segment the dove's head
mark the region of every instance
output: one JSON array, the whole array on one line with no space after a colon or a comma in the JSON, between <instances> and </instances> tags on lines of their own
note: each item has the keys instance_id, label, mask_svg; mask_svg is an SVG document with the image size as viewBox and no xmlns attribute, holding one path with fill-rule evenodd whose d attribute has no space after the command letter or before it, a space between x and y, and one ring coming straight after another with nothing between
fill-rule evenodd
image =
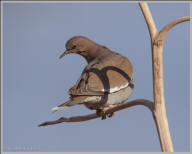
<instances>
[{"instance_id":1,"label":"dove's head","mask_svg":"<svg viewBox=\"0 0 192 154\"><path fill-rule=\"evenodd\" d=\"M81 36L77 36L73 37L67 41L66 46L66 51L59 57L61 58L66 55L71 53L75 53L80 55L84 57L87 61L88 63L93 60L105 51L101 49L105 47L101 46L100 45L85 37Z\"/></svg>"}]
</instances>

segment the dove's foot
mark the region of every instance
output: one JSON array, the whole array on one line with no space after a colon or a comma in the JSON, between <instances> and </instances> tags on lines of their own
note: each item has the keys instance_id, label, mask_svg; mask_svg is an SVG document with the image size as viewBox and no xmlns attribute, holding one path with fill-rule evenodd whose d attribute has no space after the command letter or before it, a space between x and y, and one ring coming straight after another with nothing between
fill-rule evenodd
<instances>
[{"instance_id":1,"label":"dove's foot","mask_svg":"<svg viewBox=\"0 0 192 154\"><path fill-rule=\"evenodd\" d=\"M107 117L111 118L112 117L115 115L115 112L113 112L108 114L107 113Z\"/></svg>"},{"instance_id":2,"label":"dove's foot","mask_svg":"<svg viewBox=\"0 0 192 154\"><path fill-rule=\"evenodd\" d=\"M105 110L101 109L97 109L96 112L97 115L101 116L102 121L103 120L107 118L105 117L109 117L110 118L114 116L115 112L114 112L107 114L106 115Z\"/></svg>"},{"instance_id":3,"label":"dove's foot","mask_svg":"<svg viewBox=\"0 0 192 154\"><path fill-rule=\"evenodd\" d=\"M97 115L101 116L101 118L102 120L106 119L106 115L104 110L100 109L97 109L96 112Z\"/></svg>"}]
</instances>

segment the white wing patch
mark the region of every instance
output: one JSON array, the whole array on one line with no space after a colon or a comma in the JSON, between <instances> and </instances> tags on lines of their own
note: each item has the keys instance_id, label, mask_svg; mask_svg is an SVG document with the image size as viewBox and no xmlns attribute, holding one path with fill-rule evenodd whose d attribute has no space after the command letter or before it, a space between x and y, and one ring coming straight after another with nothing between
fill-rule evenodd
<instances>
[{"instance_id":1,"label":"white wing patch","mask_svg":"<svg viewBox=\"0 0 192 154\"><path fill-rule=\"evenodd\" d=\"M129 82L127 82L127 83L119 87L117 86L109 89L109 93L113 93L125 88L129 85ZM106 90L102 89L103 92Z\"/></svg>"},{"instance_id":2,"label":"white wing patch","mask_svg":"<svg viewBox=\"0 0 192 154\"><path fill-rule=\"evenodd\" d=\"M91 96L93 97L89 97L84 100L84 102L97 101L95 102L99 101L98 102L101 100L101 96Z\"/></svg>"},{"instance_id":3,"label":"white wing patch","mask_svg":"<svg viewBox=\"0 0 192 154\"><path fill-rule=\"evenodd\" d=\"M69 106L65 106L59 107L57 106L51 109L53 111L51 112L56 112L56 111L64 109L69 108Z\"/></svg>"}]
</instances>

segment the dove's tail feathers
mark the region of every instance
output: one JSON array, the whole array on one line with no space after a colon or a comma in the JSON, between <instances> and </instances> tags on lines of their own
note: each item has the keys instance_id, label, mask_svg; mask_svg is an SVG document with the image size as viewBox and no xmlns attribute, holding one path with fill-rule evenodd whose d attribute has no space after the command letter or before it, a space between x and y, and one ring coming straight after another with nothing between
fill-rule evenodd
<instances>
[{"instance_id":1,"label":"dove's tail feathers","mask_svg":"<svg viewBox=\"0 0 192 154\"><path fill-rule=\"evenodd\" d=\"M83 103L82 102L82 100L70 100L60 105L53 108L52 109L53 112L64 109L68 108L75 105Z\"/></svg>"},{"instance_id":2,"label":"dove's tail feathers","mask_svg":"<svg viewBox=\"0 0 192 154\"><path fill-rule=\"evenodd\" d=\"M89 97L85 96L79 96L77 97L73 97L73 100L70 100L60 105L53 108L52 109L53 112L60 110L65 109L78 104L83 104L87 102L92 103L98 102L102 99L101 98L100 96L93 96Z\"/></svg>"}]
</instances>

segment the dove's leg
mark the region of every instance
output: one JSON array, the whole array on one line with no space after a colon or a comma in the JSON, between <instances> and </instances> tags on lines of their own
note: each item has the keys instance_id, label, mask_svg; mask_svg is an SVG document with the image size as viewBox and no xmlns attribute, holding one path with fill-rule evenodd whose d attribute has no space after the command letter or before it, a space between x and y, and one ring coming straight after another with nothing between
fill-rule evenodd
<instances>
[{"instance_id":1,"label":"dove's leg","mask_svg":"<svg viewBox=\"0 0 192 154\"><path fill-rule=\"evenodd\" d=\"M115 112L113 112L108 114L107 115L105 111L109 109L110 108L105 108L103 109L98 109L96 110L96 114L102 117L101 119L103 120L106 119L106 116L110 118L113 116L114 116Z\"/></svg>"},{"instance_id":2,"label":"dove's leg","mask_svg":"<svg viewBox=\"0 0 192 154\"><path fill-rule=\"evenodd\" d=\"M107 109L108 110L117 106L119 105L117 104L112 104L104 108L104 113ZM107 113L107 117L111 118L112 117L115 115L115 112L113 112L108 114Z\"/></svg>"},{"instance_id":3,"label":"dove's leg","mask_svg":"<svg viewBox=\"0 0 192 154\"><path fill-rule=\"evenodd\" d=\"M103 120L106 119L106 115L104 110L102 109L97 109L96 112L97 115L101 116L102 121Z\"/></svg>"}]
</instances>

